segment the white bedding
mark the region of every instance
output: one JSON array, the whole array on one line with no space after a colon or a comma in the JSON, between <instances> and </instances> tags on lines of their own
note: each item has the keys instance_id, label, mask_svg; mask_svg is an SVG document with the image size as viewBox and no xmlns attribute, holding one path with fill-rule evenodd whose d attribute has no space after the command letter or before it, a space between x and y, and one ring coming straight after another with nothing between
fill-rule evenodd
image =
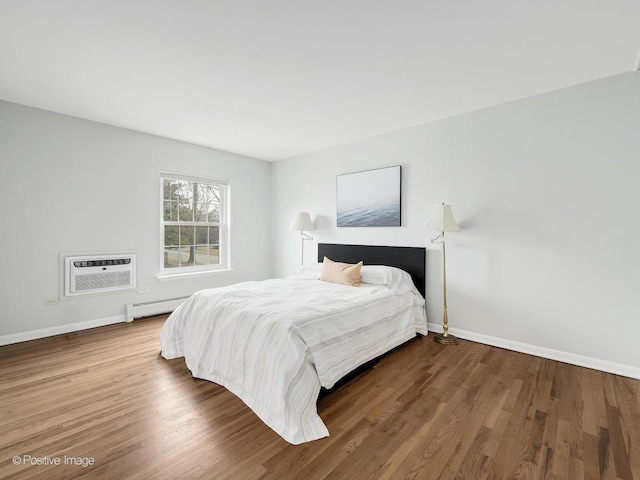
<instances>
[{"instance_id":1,"label":"white bedding","mask_svg":"<svg viewBox=\"0 0 640 480\"><path fill-rule=\"evenodd\" d=\"M343 376L359 366L421 333L427 334L424 300L416 290L408 274L394 268L389 275L382 271L391 267L369 267L369 276L362 274L362 282L368 278L375 283L361 283L359 288L320 281L314 271L287 278L245 283L230 286L199 291L173 312L162 328L160 337L163 357L169 359L183 356L194 377L209 380L224 386L240 398L270 427L290 443L297 444L328 436L328 431L317 413L316 403L321 386L330 388Z\"/></svg>"}]
</instances>

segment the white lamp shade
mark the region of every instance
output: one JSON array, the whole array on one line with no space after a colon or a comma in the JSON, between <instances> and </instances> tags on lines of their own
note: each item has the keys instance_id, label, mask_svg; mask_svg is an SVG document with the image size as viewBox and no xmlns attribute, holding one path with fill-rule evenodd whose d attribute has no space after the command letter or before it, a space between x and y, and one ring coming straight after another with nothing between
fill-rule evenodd
<instances>
[{"instance_id":1,"label":"white lamp shade","mask_svg":"<svg viewBox=\"0 0 640 480\"><path fill-rule=\"evenodd\" d=\"M460 231L460 227L456 223L452 213L451 206L443 204L435 205L431 220L428 223L424 228L443 232L447 232Z\"/></svg>"},{"instance_id":2,"label":"white lamp shade","mask_svg":"<svg viewBox=\"0 0 640 480\"><path fill-rule=\"evenodd\" d=\"M313 230L313 224L311 220L308 212L296 212L294 216L290 225L289 230L304 231L309 231Z\"/></svg>"}]
</instances>

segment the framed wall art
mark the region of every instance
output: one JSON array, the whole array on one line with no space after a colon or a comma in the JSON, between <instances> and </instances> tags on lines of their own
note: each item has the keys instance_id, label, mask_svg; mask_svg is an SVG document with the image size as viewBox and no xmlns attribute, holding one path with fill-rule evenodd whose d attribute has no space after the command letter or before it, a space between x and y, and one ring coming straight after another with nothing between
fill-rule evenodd
<instances>
[{"instance_id":1,"label":"framed wall art","mask_svg":"<svg viewBox=\"0 0 640 480\"><path fill-rule=\"evenodd\" d=\"M384 168L338 175L336 185L337 227L367 227L400 226L401 222L401 165Z\"/></svg>"}]
</instances>

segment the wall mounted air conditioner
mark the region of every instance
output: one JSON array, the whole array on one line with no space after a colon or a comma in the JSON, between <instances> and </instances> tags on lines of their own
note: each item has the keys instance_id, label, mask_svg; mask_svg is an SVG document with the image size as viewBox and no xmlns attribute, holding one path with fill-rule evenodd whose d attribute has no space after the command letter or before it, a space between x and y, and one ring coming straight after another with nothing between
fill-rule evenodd
<instances>
[{"instance_id":1,"label":"wall mounted air conditioner","mask_svg":"<svg viewBox=\"0 0 640 480\"><path fill-rule=\"evenodd\" d=\"M111 255L64 256L65 280L65 296L72 296L107 292L136 288L136 254L113 254Z\"/></svg>"}]
</instances>

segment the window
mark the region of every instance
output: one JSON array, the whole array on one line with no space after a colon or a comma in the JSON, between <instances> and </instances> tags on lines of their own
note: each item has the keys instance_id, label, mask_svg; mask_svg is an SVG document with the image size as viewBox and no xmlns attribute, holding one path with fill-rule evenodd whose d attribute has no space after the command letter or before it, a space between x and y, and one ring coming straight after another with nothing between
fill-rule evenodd
<instances>
[{"instance_id":1,"label":"window","mask_svg":"<svg viewBox=\"0 0 640 480\"><path fill-rule=\"evenodd\" d=\"M162 192L161 206L162 212L162 271L169 274L213 270L227 268L228 264L227 256L228 248L227 244L228 232L226 207L228 203L228 181L168 172L161 172Z\"/></svg>"}]
</instances>

